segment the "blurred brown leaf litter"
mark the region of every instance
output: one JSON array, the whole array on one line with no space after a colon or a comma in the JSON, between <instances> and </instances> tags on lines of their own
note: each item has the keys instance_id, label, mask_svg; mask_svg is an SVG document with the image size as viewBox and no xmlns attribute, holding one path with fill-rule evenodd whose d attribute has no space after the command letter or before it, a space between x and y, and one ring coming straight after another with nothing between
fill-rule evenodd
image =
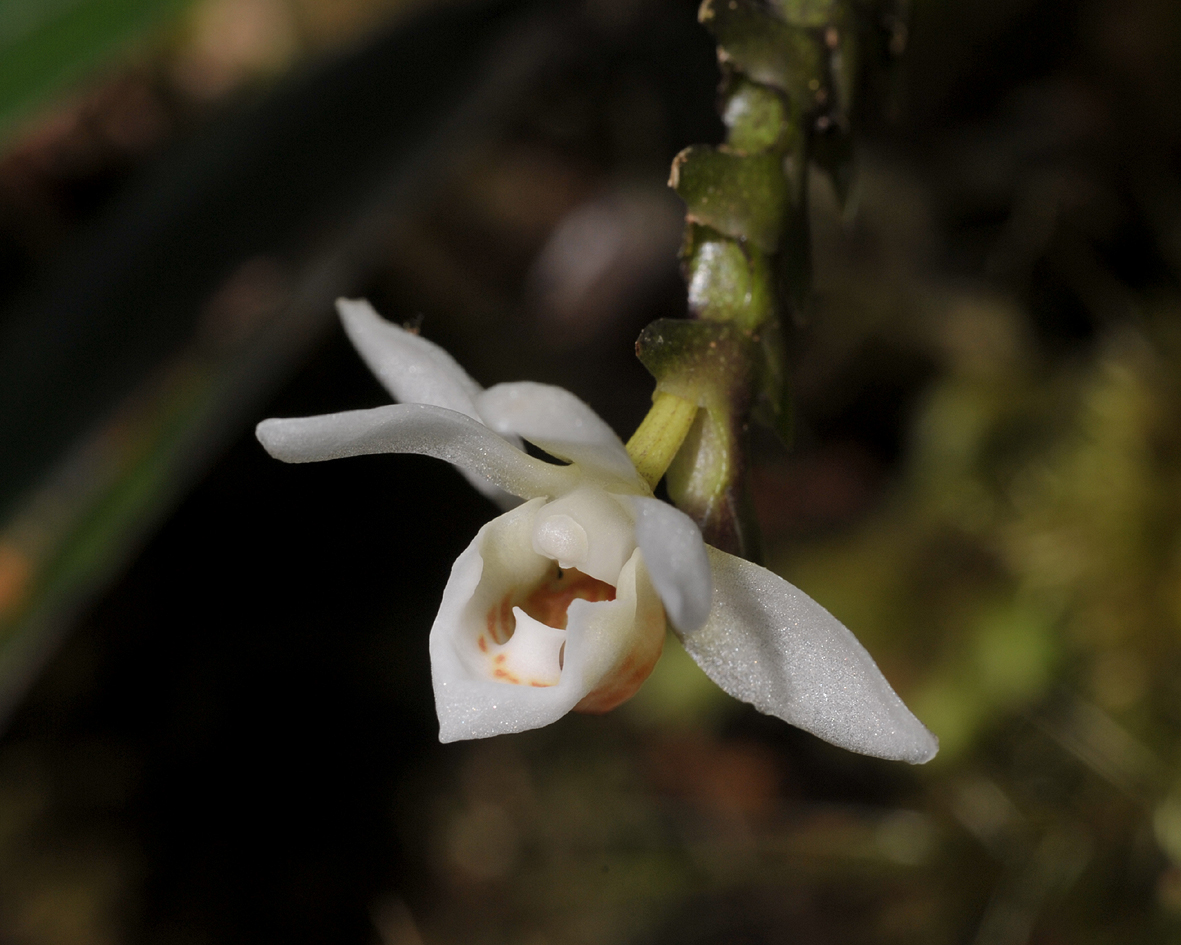
<instances>
[{"instance_id":1,"label":"blurred brown leaf litter","mask_svg":"<svg viewBox=\"0 0 1181 945\"><path fill-rule=\"evenodd\" d=\"M972 3L915 0L899 74L874 77L850 214L818 177L812 187L816 295L809 320L790 337L798 432L792 450L756 440L756 497L770 564L849 624L942 743L941 756L920 771L844 755L726 700L669 641L668 655L634 702L605 718L571 718L548 730L480 744L436 745L425 677L425 636L446 568L485 514L457 478L415 461L368 462L299 479L265 464L244 431L117 581L85 611L0 741L0 940L20 943L310 941L413 943L939 943L1174 942L1181 922L1181 672L1181 124L1181 10L1168 0ZM485 383L529 377L569 385L626 435L646 409L650 385L630 346L643 323L684 312L666 170L680 146L715 139L712 51L686 3L591 3L583 56L562 56L491 134L471 144L409 210L388 221L355 288L396 321L416 318ZM6 301L50 271L50 262L146 168L200 136L218 116L403 16L398 4L218 0L193 6L174 30L25 123L0 161L0 242ZM289 256L257 254L236 261L205 300L202 332L229 345L282 305L301 275ZM381 402L342 340L329 336L261 416ZM19 593L23 563L0 548L0 606Z\"/></svg>"}]
</instances>

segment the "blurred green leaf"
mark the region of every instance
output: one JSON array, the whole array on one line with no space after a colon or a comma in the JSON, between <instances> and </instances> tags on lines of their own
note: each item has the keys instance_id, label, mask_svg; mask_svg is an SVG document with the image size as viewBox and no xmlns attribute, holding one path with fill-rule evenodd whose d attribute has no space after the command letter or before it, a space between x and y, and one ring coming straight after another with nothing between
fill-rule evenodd
<instances>
[{"instance_id":1,"label":"blurred green leaf","mask_svg":"<svg viewBox=\"0 0 1181 945\"><path fill-rule=\"evenodd\" d=\"M827 25L832 19L836 4L835 0L770 0L769 5L781 19L792 25L802 27L819 27Z\"/></svg>"},{"instance_id":2,"label":"blurred green leaf","mask_svg":"<svg viewBox=\"0 0 1181 945\"><path fill-rule=\"evenodd\" d=\"M192 0L0 0L0 133L6 132L14 122L49 95L74 80L188 4Z\"/></svg>"}]
</instances>

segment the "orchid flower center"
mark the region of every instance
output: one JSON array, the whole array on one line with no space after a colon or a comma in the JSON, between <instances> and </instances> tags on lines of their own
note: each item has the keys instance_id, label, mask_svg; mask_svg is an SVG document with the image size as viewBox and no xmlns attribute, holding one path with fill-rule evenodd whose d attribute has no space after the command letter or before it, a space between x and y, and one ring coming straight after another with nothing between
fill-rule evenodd
<instances>
[{"instance_id":1,"label":"orchid flower center","mask_svg":"<svg viewBox=\"0 0 1181 945\"><path fill-rule=\"evenodd\" d=\"M563 569L555 564L552 573L539 584L522 595L511 590L486 614L486 629L477 637L477 648L488 658L488 669L493 679L513 684L545 687L554 685L560 680L569 607L574 600L593 602L612 601L616 595L615 587L572 568Z\"/></svg>"}]
</instances>

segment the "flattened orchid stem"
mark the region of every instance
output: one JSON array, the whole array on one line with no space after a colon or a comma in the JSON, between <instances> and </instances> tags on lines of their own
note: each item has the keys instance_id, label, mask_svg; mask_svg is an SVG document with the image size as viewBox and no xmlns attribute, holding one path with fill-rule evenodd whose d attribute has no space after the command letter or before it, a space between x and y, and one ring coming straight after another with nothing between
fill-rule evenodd
<instances>
[{"instance_id":1,"label":"flattened orchid stem","mask_svg":"<svg viewBox=\"0 0 1181 945\"><path fill-rule=\"evenodd\" d=\"M691 428L699 408L697 404L673 394L658 392L648 413L628 442L626 448L636 469L650 488L654 488L664 475Z\"/></svg>"}]
</instances>

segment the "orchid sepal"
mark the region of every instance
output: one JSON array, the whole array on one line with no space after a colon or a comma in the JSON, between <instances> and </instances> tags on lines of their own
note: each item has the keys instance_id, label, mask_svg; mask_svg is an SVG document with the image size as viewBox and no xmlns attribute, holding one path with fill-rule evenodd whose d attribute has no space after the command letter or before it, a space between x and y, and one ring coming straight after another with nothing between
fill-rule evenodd
<instances>
[{"instance_id":1,"label":"orchid sepal","mask_svg":"<svg viewBox=\"0 0 1181 945\"><path fill-rule=\"evenodd\" d=\"M687 651L709 677L730 695L842 748L881 758L919 764L929 761L938 750L938 740L905 706L857 638L817 602L768 569L707 546L714 583L713 600L708 620L697 631L678 634Z\"/></svg>"}]
</instances>

